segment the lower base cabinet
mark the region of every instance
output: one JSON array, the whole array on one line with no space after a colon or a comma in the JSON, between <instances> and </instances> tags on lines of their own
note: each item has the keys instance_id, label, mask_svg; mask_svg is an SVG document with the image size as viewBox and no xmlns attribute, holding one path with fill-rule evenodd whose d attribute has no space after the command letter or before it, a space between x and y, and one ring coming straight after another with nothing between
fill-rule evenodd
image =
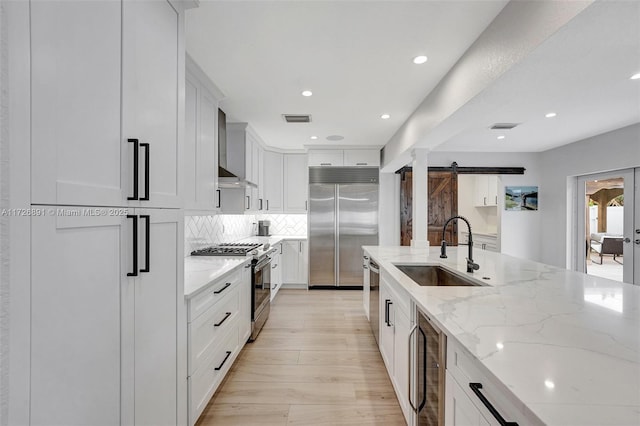
<instances>
[{"instance_id":1,"label":"lower base cabinet","mask_svg":"<svg viewBox=\"0 0 640 426\"><path fill-rule=\"evenodd\" d=\"M409 335L411 326L408 311L410 304L409 296L405 294L401 295L392 288L382 271L380 277L379 334L379 348L404 416L409 424L412 417L408 396L409 354Z\"/></svg>"},{"instance_id":2,"label":"lower base cabinet","mask_svg":"<svg viewBox=\"0 0 640 426\"><path fill-rule=\"evenodd\" d=\"M448 371L446 375L445 400L445 425L450 426L490 426L490 424L485 418L453 377Z\"/></svg>"},{"instance_id":3,"label":"lower base cabinet","mask_svg":"<svg viewBox=\"0 0 640 426\"><path fill-rule=\"evenodd\" d=\"M32 265L39 265L31 271L30 425L89 425L138 424L169 425L184 424L186 413L179 408L185 397L184 371L179 367L184 345L184 298L181 242L184 228L182 214L176 209L102 209L50 206L48 215L31 217Z\"/></svg>"},{"instance_id":4,"label":"lower base cabinet","mask_svg":"<svg viewBox=\"0 0 640 426\"><path fill-rule=\"evenodd\" d=\"M284 240L282 243L283 250L281 260L283 266L282 275L283 284L294 285L308 285L308 244L307 240Z\"/></svg>"},{"instance_id":5,"label":"lower base cabinet","mask_svg":"<svg viewBox=\"0 0 640 426\"><path fill-rule=\"evenodd\" d=\"M250 309L251 299L250 268L240 266L214 282L206 289L188 301L188 349L189 425L194 425L224 378L250 335L251 321Z\"/></svg>"}]
</instances>

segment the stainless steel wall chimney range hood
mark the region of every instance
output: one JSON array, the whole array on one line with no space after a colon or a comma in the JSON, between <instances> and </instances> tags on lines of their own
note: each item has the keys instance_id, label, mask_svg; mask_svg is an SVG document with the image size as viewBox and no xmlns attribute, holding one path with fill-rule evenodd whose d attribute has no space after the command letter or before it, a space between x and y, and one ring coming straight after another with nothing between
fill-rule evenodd
<instances>
[{"instance_id":1,"label":"stainless steel wall chimney range hood","mask_svg":"<svg viewBox=\"0 0 640 426\"><path fill-rule=\"evenodd\" d=\"M246 161L244 154L245 150L243 145L242 149L237 150L227 146L227 133L226 114L220 108L218 111L218 160L219 164L218 175L219 176L218 183L219 188L231 189L252 187L257 188L257 185L245 179ZM233 158L234 152L238 158Z\"/></svg>"}]
</instances>

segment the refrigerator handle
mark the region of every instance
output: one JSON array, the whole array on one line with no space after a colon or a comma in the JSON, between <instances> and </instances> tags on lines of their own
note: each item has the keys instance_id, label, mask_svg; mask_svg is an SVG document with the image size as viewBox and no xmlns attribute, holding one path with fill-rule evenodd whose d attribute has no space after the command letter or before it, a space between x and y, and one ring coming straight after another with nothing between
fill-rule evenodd
<instances>
[{"instance_id":1,"label":"refrigerator handle","mask_svg":"<svg viewBox=\"0 0 640 426\"><path fill-rule=\"evenodd\" d=\"M339 185L335 185L334 197L335 201L334 220L334 231L335 239L334 237L335 245L334 249L335 257L335 263L334 261L335 269L335 283L336 287L339 287L340 279L340 231L339 226L340 196Z\"/></svg>"}]
</instances>

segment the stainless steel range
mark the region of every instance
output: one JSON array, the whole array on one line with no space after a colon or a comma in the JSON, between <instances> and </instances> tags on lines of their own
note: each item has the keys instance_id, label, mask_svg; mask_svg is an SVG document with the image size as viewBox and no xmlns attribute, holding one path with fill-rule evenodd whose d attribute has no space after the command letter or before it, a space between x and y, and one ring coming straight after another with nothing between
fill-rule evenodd
<instances>
[{"instance_id":1,"label":"stainless steel range","mask_svg":"<svg viewBox=\"0 0 640 426\"><path fill-rule=\"evenodd\" d=\"M268 244L250 243L225 243L220 245L208 247L191 252L191 256L225 256L229 257L244 256L251 256L252 260L251 264L252 306L251 312L252 332L249 341L254 341L268 318L270 310L271 286L271 259L270 255L277 250Z\"/></svg>"}]
</instances>

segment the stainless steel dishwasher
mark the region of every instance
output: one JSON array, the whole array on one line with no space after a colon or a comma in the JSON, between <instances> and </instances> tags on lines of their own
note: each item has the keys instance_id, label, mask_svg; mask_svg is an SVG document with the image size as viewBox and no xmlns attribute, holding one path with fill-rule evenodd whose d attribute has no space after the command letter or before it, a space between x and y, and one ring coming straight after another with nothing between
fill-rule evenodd
<instances>
[{"instance_id":1,"label":"stainless steel dishwasher","mask_svg":"<svg viewBox=\"0 0 640 426\"><path fill-rule=\"evenodd\" d=\"M379 343L379 267L372 259L369 263L370 277L370 290L369 307L370 325L376 341L376 343Z\"/></svg>"},{"instance_id":2,"label":"stainless steel dishwasher","mask_svg":"<svg viewBox=\"0 0 640 426\"><path fill-rule=\"evenodd\" d=\"M429 317L417 309L416 314L416 322L409 335L409 400L411 407L416 414L415 426L444 426L445 369L446 351L446 335L433 323Z\"/></svg>"}]
</instances>

